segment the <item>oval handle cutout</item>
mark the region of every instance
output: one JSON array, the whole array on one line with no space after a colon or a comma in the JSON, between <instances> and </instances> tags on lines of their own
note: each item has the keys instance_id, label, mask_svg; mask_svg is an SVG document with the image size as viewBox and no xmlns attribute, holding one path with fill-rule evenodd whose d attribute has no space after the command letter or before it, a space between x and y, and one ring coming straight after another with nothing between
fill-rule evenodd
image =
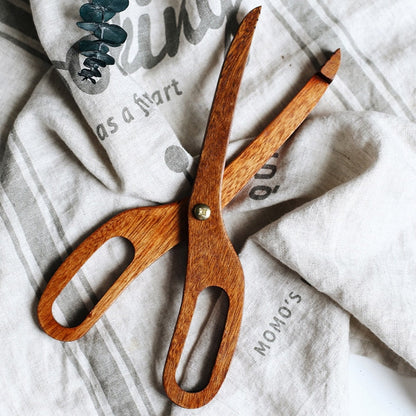
<instances>
[{"instance_id":1,"label":"oval handle cutout","mask_svg":"<svg viewBox=\"0 0 416 416\"><path fill-rule=\"evenodd\" d=\"M176 379L179 386L184 390L190 392L195 392L203 390L209 383L224 331L227 316L229 307L229 300L227 294L222 288L215 286L211 286L204 289L198 296L188 335L185 342L183 350L176 373Z\"/></svg>"},{"instance_id":2,"label":"oval handle cutout","mask_svg":"<svg viewBox=\"0 0 416 416\"><path fill-rule=\"evenodd\" d=\"M83 322L93 308L133 260L134 256L134 248L131 242L127 239L123 237L113 237L108 240L88 259L56 298L52 306L52 313L55 319L60 325L71 328L77 326Z\"/></svg>"}]
</instances>

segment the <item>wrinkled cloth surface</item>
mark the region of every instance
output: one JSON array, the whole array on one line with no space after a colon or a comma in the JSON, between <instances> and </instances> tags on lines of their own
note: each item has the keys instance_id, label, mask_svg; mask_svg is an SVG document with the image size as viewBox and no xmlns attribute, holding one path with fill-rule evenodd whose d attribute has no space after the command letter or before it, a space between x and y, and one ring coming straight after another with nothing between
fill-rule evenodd
<instances>
[{"instance_id":1,"label":"wrinkled cloth surface","mask_svg":"<svg viewBox=\"0 0 416 416\"><path fill-rule=\"evenodd\" d=\"M137 0L111 20L129 33L125 45L111 50L117 64L103 69L103 76L95 85L78 77L82 64L76 44L88 34L76 26L82 1L4 0L0 2L1 85L0 148L0 361L0 415L258 415L348 415L348 362L351 352L367 355L407 376L416 377L416 274L416 79L413 74L416 61L416 3L411 0L386 1L268 0L185 1ZM237 103L229 147L230 158L259 134L335 50L341 47L342 61L339 73L307 120L224 210L224 223L239 255L245 275L244 313L238 344L227 378L216 397L207 406L194 410L181 409L166 398L162 384L163 368L180 305L186 268L186 244L182 243L164 255L134 280L100 320L81 340L64 343L48 337L38 325L36 310L41 293L59 265L72 250L97 227L123 209L167 203L190 194L217 79L228 46L243 16L260 4L262 8ZM132 249L123 238L114 238L92 257L57 299L53 315L64 325L72 325L89 312L130 259ZM198 388L206 378L218 324L226 311L224 295L213 289L202 292L178 376L184 389Z\"/></svg>"}]
</instances>

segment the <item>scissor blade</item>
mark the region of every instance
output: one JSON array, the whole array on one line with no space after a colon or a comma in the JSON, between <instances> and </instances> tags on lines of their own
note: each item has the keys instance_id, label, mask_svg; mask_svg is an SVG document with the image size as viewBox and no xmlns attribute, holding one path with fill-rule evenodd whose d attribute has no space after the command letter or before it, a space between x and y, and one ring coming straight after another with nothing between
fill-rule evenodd
<instances>
[{"instance_id":1,"label":"scissor blade","mask_svg":"<svg viewBox=\"0 0 416 416\"><path fill-rule=\"evenodd\" d=\"M294 132L302 123L317 104L334 78L340 65L341 53L339 49L332 54L332 55L317 74L313 76L303 88L279 115L264 129L262 133L247 147L225 168L223 180L222 197L222 206L227 205L233 198L263 166Z\"/></svg>"},{"instance_id":2,"label":"scissor blade","mask_svg":"<svg viewBox=\"0 0 416 416\"><path fill-rule=\"evenodd\" d=\"M218 191L218 186L222 181L226 150L228 143L228 139L239 88L243 74L256 24L260 13L261 7L257 7L250 12L243 20L227 53L220 75L215 94L209 118L205 135L203 148L193 189L195 190L203 188L206 195L215 195Z\"/></svg>"}]
</instances>

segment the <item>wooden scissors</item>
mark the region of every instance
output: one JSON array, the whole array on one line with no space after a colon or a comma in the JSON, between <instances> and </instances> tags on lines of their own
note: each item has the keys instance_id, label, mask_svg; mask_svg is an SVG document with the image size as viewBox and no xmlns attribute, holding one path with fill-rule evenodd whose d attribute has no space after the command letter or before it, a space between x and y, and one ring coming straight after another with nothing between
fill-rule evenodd
<instances>
[{"instance_id":1,"label":"wooden scissors","mask_svg":"<svg viewBox=\"0 0 416 416\"><path fill-rule=\"evenodd\" d=\"M224 169L226 151L236 99L256 24L260 11L260 7L254 9L244 18L230 47L222 68L209 118L199 165L192 193L190 198L160 206L135 208L121 212L96 230L73 251L53 275L39 301L38 310L39 323L46 333L60 341L73 341L83 336L97 321L128 284L139 274L163 254L182 240L188 238L188 262L182 303L166 361L163 379L164 387L169 398L181 407L195 408L204 405L214 397L226 376L237 341L243 311L244 283L243 272L237 255L226 234L221 215L221 210L292 134L312 110L324 93L337 72L340 62L340 50L334 53L317 74L313 76L289 104L249 146ZM132 243L135 251L133 260L80 324L74 327L61 326L53 317L52 306L58 295L93 253L112 237L124 237ZM228 310L224 330L208 384L202 390L195 392L184 391L178 384L175 376L199 294L206 288L212 286L219 287L228 295Z\"/></svg>"}]
</instances>

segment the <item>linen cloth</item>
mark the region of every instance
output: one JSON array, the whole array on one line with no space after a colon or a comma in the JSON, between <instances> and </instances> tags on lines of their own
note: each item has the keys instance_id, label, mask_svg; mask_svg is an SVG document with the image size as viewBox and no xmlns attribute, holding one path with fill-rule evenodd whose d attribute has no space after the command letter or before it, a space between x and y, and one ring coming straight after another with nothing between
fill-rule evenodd
<instances>
[{"instance_id":1,"label":"linen cloth","mask_svg":"<svg viewBox=\"0 0 416 416\"><path fill-rule=\"evenodd\" d=\"M9 415L337 415L348 414L347 360L351 351L371 356L406 375L416 376L415 302L416 230L416 173L415 30L416 4L409 0L389 1L178 1L138 0L112 19L129 33L126 45L111 51L117 64L103 71L103 78L94 85L76 75L82 65L75 44L87 34L76 26L82 1L30 1L1 1L2 83L0 226L1 395L0 414ZM229 146L231 157L263 129L338 46L342 51L342 63L338 75L308 120L223 212L225 224L241 259L245 276L244 315L237 348L227 377L217 396L205 407L191 411L175 406L165 397L162 385L163 367L180 304L186 265L186 245L179 244L138 277L86 336L77 341L62 344L41 331L35 314L39 296L61 261L96 227L125 208L166 203L189 193L221 64L227 47L242 17L259 3L263 6L241 87ZM130 247L120 238L104 246L65 289L55 305L54 314L60 322L72 325L99 299L129 259ZM184 387L196 388L206 375L216 324L224 313L223 296L211 290L202 294L179 376Z\"/></svg>"}]
</instances>

